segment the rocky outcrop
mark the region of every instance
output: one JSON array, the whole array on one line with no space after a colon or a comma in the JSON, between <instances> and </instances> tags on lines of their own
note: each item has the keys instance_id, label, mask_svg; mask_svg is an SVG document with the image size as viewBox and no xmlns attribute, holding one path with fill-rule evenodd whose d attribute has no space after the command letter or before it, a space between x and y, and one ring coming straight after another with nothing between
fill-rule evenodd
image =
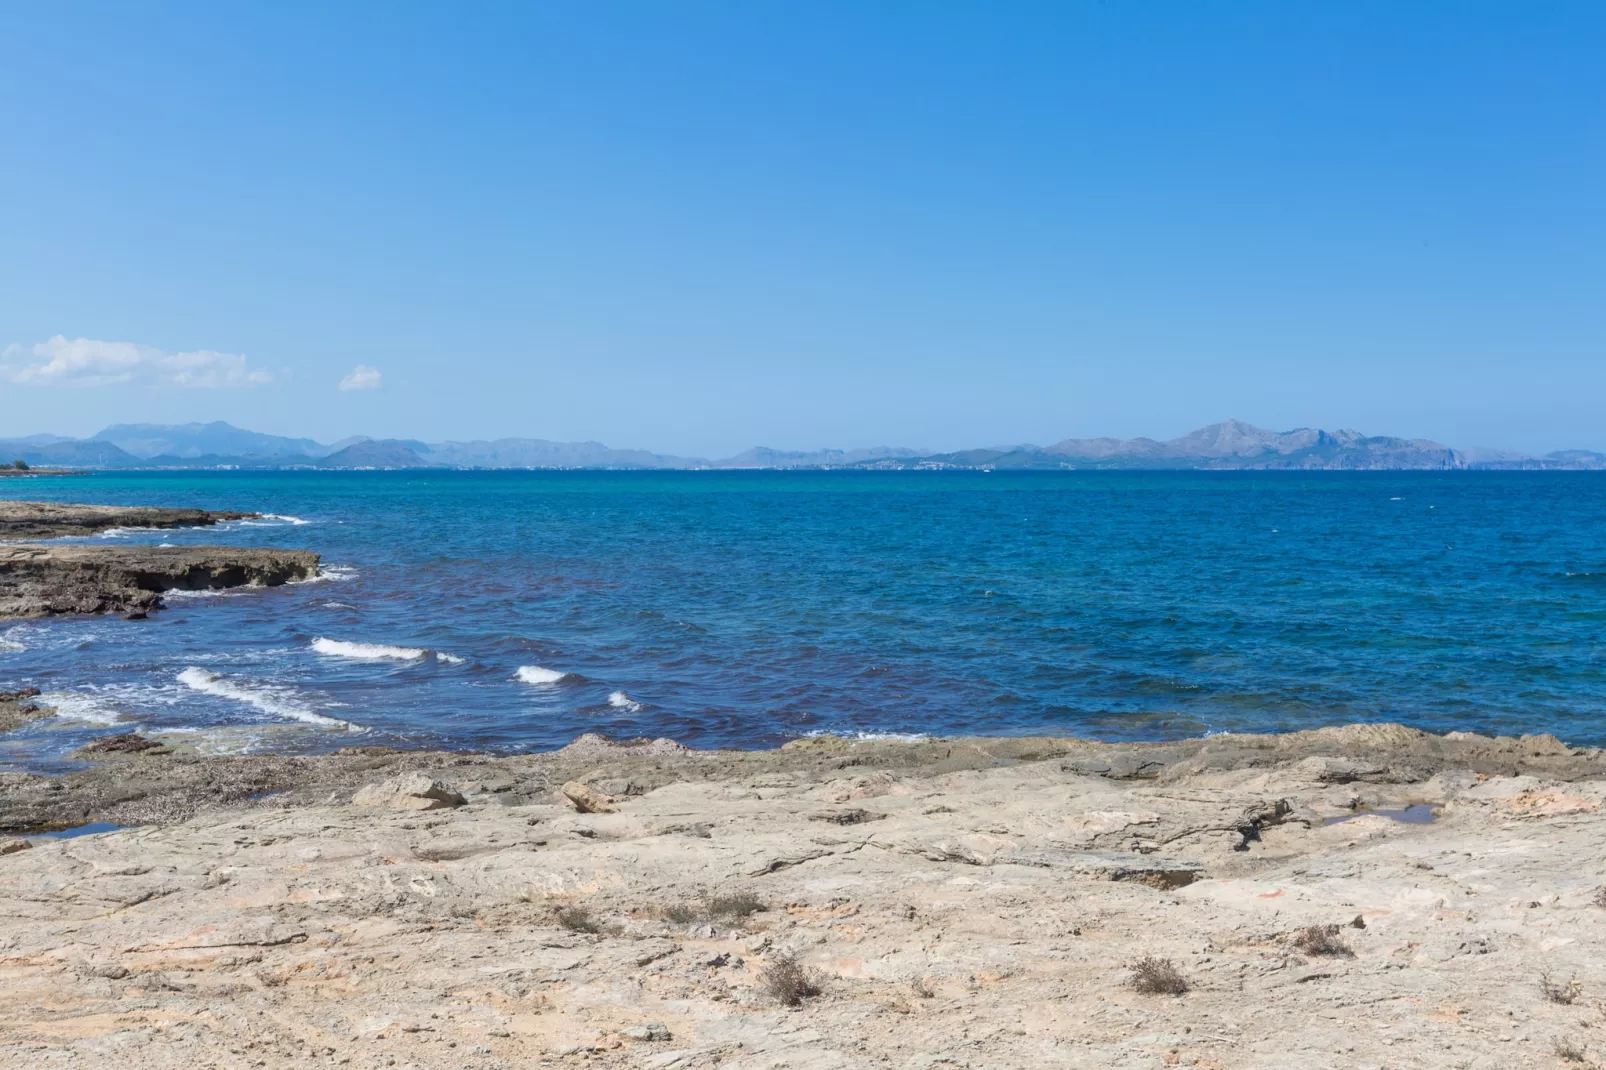
<instances>
[{"instance_id":1,"label":"rocky outcrop","mask_svg":"<svg viewBox=\"0 0 1606 1070\"><path fill-rule=\"evenodd\" d=\"M319 555L308 551L208 546L162 547L79 545L21 545L0 546L0 619L61 615L121 613L138 617L163 606L162 593L174 590L198 591L247 586L267 587L317 576Z\"/></svg>"},{"instance_id":2,"label":"rocky outcrop","mask_svg":"<svg viewBox=\"0 0 1606 1070\"><path fill-rule=\"evenodd\" d=\"M32 701L40 695L39 688L26 688L15 691L0 691L0 732L5 732L19 727L29 721L51 716L54 712L54 708Z\"/></svg>"},{"instance_id":3,"label":"rocky outcrop","mask_svg":"<svg viewBox=\"0 0 1606 1070\"><path fill-rule=\"evenodd\" d=\"M1163 1068L1313 1070L1387 1066L1484 1070L1600 1065L1606 786L1602 754L1550 740L1426 735L1392 725L1129 746L1066 740L830 741L763 752L669 751L647 745L497 757L348 748L322 757L115 754L57 777L0 772L0 828L22 829L30 815L146 826L69 839L0 840L0 1061L27 1066L467 1067L672 1068ZM466 797L466 805L432 809L344 806L353 786L383 778ZM576 812L569 788L608 784L612 811ZM1140 983L1145 971L1170 976L1167 986Z\"/></svg>"},{"instance_id":4,"label":"rocky outcrop","mask_svg":"<svg viewBox=\"0 0 1606 1070\"><path fill-rule=\"evenodd\" d=\"M92 535L115 528L165 529L212 526L223 521L258 517L258 513L230 511L210 511L198 509L131 506L113 506L31 501L0 501L0 542Z\"/></svg>"}]
</instances>

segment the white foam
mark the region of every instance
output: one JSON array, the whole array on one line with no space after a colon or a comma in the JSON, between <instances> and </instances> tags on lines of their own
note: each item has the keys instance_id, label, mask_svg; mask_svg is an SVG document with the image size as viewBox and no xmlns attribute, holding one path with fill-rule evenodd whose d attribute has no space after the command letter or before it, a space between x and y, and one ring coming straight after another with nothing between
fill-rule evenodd
<instances>
[{"instance_id":1,"label":"white foam","mask_svg":"<svg viewBox=\"0 0 1606 1070\"><path fill-rule=\"evenodd\" d=\"M0 636L0 652L21 652L27 649L26 645L16 637L23 631L20 627L14 627Z\"/></svg>"},{"instance_id":2,"label":"white foam","mask_svg":"<svg viewBox=\"0 0 1606 1070\"><path fill-rule=\"evenodd\" d=\"M302 702L291 689L259 684L244 684L204 669L192 666L178 673L177 680L193 690L247 704L267 714L325 727L352 729L357 727L348 722L318 714Z\"/></svg>"},{"instance_id":3,"label":"white foam","mask_svg":"<svg viewBox=\"0 0 1606 1070\"><path fill-rule=\"evenodd\" d=\"M290 585L299 585L332 581L336 582L352 580L359 575L358 569L350 566L328 565L320 565L317 575L303 579L286 581Z\"/></svg>"},{"instance_id":4,"label":"white foam","mask_svg":"<svg viewBox=\"0 0 1606 1070\"><path fill-rule=\"evenodd\" d=\"M608 705L615 708L623 709L629 712L638 712L643 709L643 704L632 699L621 689L608 694Z\"/></svg>"},{"instance_id":5,"label":"white foam","mask_svg":"<svg viewBox=\"0 0 1606 1070\"><path fill-rule=\"evenodd\" d=\"M296 526L306 525L312 522L292 515L277 514L265 513L261 515L261 519L278 521Z\"/></svg>"},{"instance_id":6,"label":"white foam","mask_svg":"<svg viewBox=\"0 0 1606 1070\"><path fill-rule=\"evenodd\" d=\"M555 684L572 675L538 666L521 666L516 670L515 677L519 681L530 684L543 685Z\"/></svg>"},{"instance_id":7,"label":"white foam","mask_svg":"<svg viewBox=\"0 0 1606 1070\"><path fill-rule=\"evenodd\" d=\"M429 653L426 649L352 642L318 637L313 640L311 647L314 651L324 655L363 660L393 660L410 661L424 658Z\"/></svg>"},{"instance_id":8,"label":"white foam","mask_svg":"<svg viewBox=\"0 0 1606 1070\"><path fill-rule=\"evenodd\" d=\"M189 590L173 589L163 593L164 600L173 600L200 599L224 597L229 596L230 592L222 589L210 590L203 589L199 590Z\"/></svg>"},{"instance_id":9,"label":"white foam","mask_svg":"<svg viewBox=\"0 0 1606 1070\"><path fill-rule=\"evenodd\" d=\"M100 725L113 725L119 723L121 716L118 710L108 705L99 696L78 692L50 692L39 695L38 701L42 705L55 706L57 719L65 719Z\"/></svg>"},{"instance_id":10,"label":"white foam","mask_svg":"<svg viewBox=\"0 0 1606 1070\"><path fill-rule=\"evenodd\" d=\"M466 659L462 657L441 651L435 651L434 654L437 661L449 664L461 664L465 663Z\"/></svg>"},{"instance_id":11,"label":"white foam","mask_svg":"<svg viewBox=\"0 0 1606 1070\"><path fill-rule=\"evenodd\" d=\"M936 738L928 733L906 733L885 731L841 730L820 729L804 733L805 738L829 736L856 741L892 741L919 742Z\"/></svg>"}]
</instances>

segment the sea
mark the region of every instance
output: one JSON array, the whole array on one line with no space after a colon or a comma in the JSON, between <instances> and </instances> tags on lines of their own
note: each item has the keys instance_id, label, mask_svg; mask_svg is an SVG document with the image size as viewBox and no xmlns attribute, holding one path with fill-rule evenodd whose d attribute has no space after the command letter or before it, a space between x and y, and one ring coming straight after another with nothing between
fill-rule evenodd
<instances>
[{"instance_id":1,"label":"sea","mask_svg":"<svg viewBox=\"0 0 1606 1070\"><path fill-rule=\"evenodd\" d=\"M0 690L38 686L60 714L0 737L0 766L64 768L73 749L99 734L135 730L187 742L206 753L313 752L360 745L526 751L558 748L582 733L672 738L697 747L763 747L822 732L855 737L1050 734L1133 741L1391 720L1440 732L1553 733L1574 744L1606 744L1606 473L1431 472L539 471L117 471L3 481L0 496L261 511L266 517L201 530L109 532L84 542L305 547L323 555L323 578L277 588L175 596L148 621L75 617L0 623Z\"/></svg>"}]
</instances>

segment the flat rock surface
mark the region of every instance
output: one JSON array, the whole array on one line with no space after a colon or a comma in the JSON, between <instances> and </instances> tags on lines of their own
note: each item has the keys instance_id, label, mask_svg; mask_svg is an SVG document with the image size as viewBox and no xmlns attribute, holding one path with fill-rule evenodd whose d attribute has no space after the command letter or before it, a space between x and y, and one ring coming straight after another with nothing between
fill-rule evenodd
<instances>
[{"instance_id":1,"label":"flat rock surface","mask_svg":"<svg viewBox=\"0 0 1606 1070\"><path fill-rule=\"evenodd\" d=\"M0 858L0 1058L25 1066L721 1067L725 1070L885 1067L1505 1068L1598 1065L1606 1050L1606 912L1595 900L1606 877L1606 781L1600 754L1551 741L1429 736L1396 726L1357 726L1281 737L1241 736L1126 747L1071 740L959 740L854 744L828 738L769 752L710 752L585 740L554 754L508 757L354 750L317 759L120 755L64 778L0 775L0 820L20 828L52 797L58 813L161 822L106 834L46 841ZM356 789L415 771L465 796L459 808L417 812L348 804ZM1183 995L1143 995L1128 984L1136 961L1168 958L1189 986ZM821 992L785 1007L765 976L789 960L814 978ZM609 798L610 812L578 812L570 794L577 783ZM1373 812L1431 805L1433 821L1407 824ZM1299 935L1310 926L1335 926L1317 943Z\"/></svg>"},{"instance_id":2,"label":"flat rock surface","mask_svg":"<svg viewBox=\"0 0 1606 1070\"><path fill-rule=\"evenodd\" d=\"M159 547L68 544L0 544L0 619L71 614L146 613L161 606L161 593L171 590L206 590L250 585L271 586L317 576L319 555L308 551L208 546Z\"/></svg>"},{"instance_id":3,"label":"flat rock surface","mask_svg":"<svg viewBox=\"0 0 1606 1070\"><path fill-rule=\"evenodd\" d=\"M214 511L186 508L114 506L68 503L0 500L0 542L90 535L116 528L149 528L162 529L211 526L222 521L256 517L261 514L246 512Z\"/></svg>"}]
</instances>

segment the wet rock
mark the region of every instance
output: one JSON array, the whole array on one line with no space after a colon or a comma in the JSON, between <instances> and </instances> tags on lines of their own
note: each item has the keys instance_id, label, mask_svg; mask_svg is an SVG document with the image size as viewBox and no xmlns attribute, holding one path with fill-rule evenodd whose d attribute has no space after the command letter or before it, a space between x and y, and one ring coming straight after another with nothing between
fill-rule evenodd
<instances>
[{"instance_id":1,"label":"wet rock","mask_svg":"<svg viewBox=\"0 0 1606 1070\"><path fill-rule=\"evenodd\" d=\"M139 614L163 607L161 593L172 590L214 590L247 586L273 586L317 576L319 555L306 551L210 546L166 547L21 544L0 547L0 619L76 614Z\"/></svg>"},{"instance_id":2,"label":"wet rock","mask_svg":"<svg viewBox=\"0 0 1606 1070\"><path fill-rule=\"evenodd\" d=\"M166 747L160 742L146 738L136 733L123 733L101 737L80 748L79 753L88 755L111 754L135 754L155 751L166 753Z\"/></svg>"}]
</instances>

